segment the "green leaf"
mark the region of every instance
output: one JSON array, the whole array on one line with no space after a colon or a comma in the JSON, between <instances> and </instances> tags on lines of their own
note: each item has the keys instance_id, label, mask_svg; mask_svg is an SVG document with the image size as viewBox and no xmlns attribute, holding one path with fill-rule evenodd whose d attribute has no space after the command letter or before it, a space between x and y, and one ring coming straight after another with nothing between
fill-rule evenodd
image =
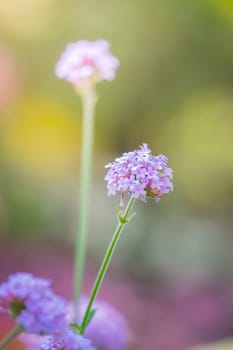
<instances>
[{"instance_id":1,"label":"green leaf","mask_svg":"<svg viewBox=\"0 0 233 350\"><path fill-rule=\"evenodd\" d=\"M120 210L118 206L116 206L115 211L117 215L118 218L119 214Z\"/></svg>"},{"instance_id":2,"label":"green leaf","mask_svg":"<svg viewBox=\"0 0 233 350\"><path fill-rule=\"evenodd\" d=\"M89 324L94 316L97 310L98 309L92 309L89 314L86 322L84 326L86 328Z\"/></svg>"},{"instance_id":3,"label":"green leaf","mask_svg":"<svg viewBox=\"0 0 233 350\"><path fill-rule=\"evenodd\" d=\"M126 224L128 221L128 219L125 219L123 216L122 210L120 210L117 206L116 208L116 212L118 220L121 224Z\"/></svg>"},{"instance_id":4,"label":"green leaf","mask_svg":"<svg viewBox=\"0 0 233 350\"><path fill-rule=\"evenodd\" d=\"M136 212L135 212L131 214L127 221L129 222L136 214Z\"/></svg>"},{"instance_id":5,"label":"green leaf","mask_svg":"<svg viewBox=\"0 0 233 350\"><path fill-rule=\"evenodd\" d=\"M126 224L128 221L128 219L126 219L123 217L119 215L118 218L121 224Z\"/></svg>"},{"instance_id":6,"label":"green leaf","mask_svg":"<svg viewBox=\"0 0 233 350\"><path fill-rule=\"evenodd\" d=\"M75 323L71 323L70 326L76 333L81 334L82 332L82 327Z\"/></svg>"}]
</instances>

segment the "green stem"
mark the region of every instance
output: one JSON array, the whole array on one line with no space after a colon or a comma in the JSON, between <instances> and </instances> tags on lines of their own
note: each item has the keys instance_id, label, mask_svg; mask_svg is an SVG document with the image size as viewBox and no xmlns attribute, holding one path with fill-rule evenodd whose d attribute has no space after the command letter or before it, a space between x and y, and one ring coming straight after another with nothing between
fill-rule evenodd
<instances>
[{"instance_id":1,"label":"green stem","mask_svg":"<svg viewBox=\"0 0 233 350\"><path fill-rule=\"evenodd\" d=\"M81 326L81 333L83 334L87 325L92 306L99 290L103 281L106 272L108 267L115 248L121 233L128 220L130 212L132 208L135 201L136 200L132 197L131 197L128 203L124 213L122 217L119 221L118 225L113 236L106 253L100 268L90 295L89 302L86 309Z\"/></svg>"},{"instance_id":2,"label":"green stem","mask_svg":"<svg viewBox=\"0 0 233 350\"><path fill-rule=\"evenodd\" d=\"M4 349L11 341L21 333L24 331L23 327L21 325L17 325L2 341L0 344L0 350Z\"/></svg>"},{"instance_id":3,"label":"green stem","mask_svg":"<svg viewBox=\"0 0 233 350\"><path fill-rule=\"evenodd\" d=\"M76 322L78 318L78 303L81 295L85 262L87 229L88 217L89 195L90 186L92 155L94 121L94 113L96 101L96 97L94 89L90 90L82 95L83 117L82 140L81 162L80 167L80 176L79 199L79 206L77 230L76 246L75 250L74 267L74 293L75 315Z\"/></svg>"}]
</instances>

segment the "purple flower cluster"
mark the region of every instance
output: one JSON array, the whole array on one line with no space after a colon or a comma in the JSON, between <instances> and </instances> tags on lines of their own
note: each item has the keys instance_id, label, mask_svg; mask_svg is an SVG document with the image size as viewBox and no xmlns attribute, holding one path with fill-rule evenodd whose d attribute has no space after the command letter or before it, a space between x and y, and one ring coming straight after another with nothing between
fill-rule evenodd
<instances>
[{"instance_id":1,"label":"purple flower cluster","mask_svg":"<svg viewBox=\"0 0 233 350\"><path fill-rule=\"evenodd\" d=\"M25 302L25 308L17 318L18 323L22 325L28 333L49 334L59 332L63 332L67 326L65 318L66 316L66 308L67 304L65 300L61 297L54 294L51 290L47 290L37 294L32 294Z\"/></svg>"},{"instance_id":2,"label":"purple flower cluster","mask_svg":"<svg viewBox=\"0 0 233 350\"><path fill-rule=\"evenodd\" d=\"M127 322L123 315L115 308L111 305L101 300L96 300L94 303L93 308L97 310L93 318L90 323L87 327L85 332L85 336L90 339L97 349L106 350L124 350L128 348L129 342L129 331ZM88 302L88 298L81 298L80 305L80 313L82 317L85 312Z\"/></svg>"},{"instance_id":3,"label":"purple flower cluster","mask_svg":"<svg viewBox=\"0 0 233 350\"><path fill-rule=\"evenodd\" d=\"M47 334L63 332L67 327L66 317L67 307L67 302L61 297L57 295L50 289L51 281L33 276L32 274L26 273L17 273L10 276L7 282L0 285L0 304L9 312L11 316L15 317L18 323L23 326L27 333Z\"/></svg>"},{"instance_id":4,"label":"purple flower cluster","mask_svg":"<svg viewBox=\"0 0 233 350\"><path fill-rule=\"evenodd\" d=\"M7 281L0 285L0 306L3 308L8 309L14 312L14 306L18 305L18 306L22 305L23 307L25 301L30 295L42 290L49 288L52 282L46 279L35 277L29 273L16 273L16 274L9 276Z\"/></svg>"},{"instance_id":5,"label":"purple flower cluster","mask_svg":"<svg viewBox=\"0 0 233 350\"><path fill-rule=\"evenodd\" d=\"M94 350L95 348L91 345L90 341L79 335L78 335L71 331L70 331L65 334L66 335L60 336L53 336L48 339L45 343L41 345L40 350Z\"/></svg>"},{"instance_id":6,"label":"purple flower cluster","mask_svg":"<svg viewBox=\"0 0 233 350\"><path fill-rule=\"evenodd\" d=\"M147 144L143 144L139 149L132 152L124 153L121 158L116 158L115 162L107 164L106 166L109 170L105 177L107 184L108 194L109 196L114 195L119 192L123 195L124 192L128 192L133 198L145 201L149 197L158 199L164 194L168 193L173 190L172 175L172 169L167 166L168 159L163 155L153 156L150 149L148 148Z\"/></svg>"},{"instance_id":7,"label":"purple flower cluster","mask_svg":"<svg viewBox=\"0 0 233 350\"><path fill-rule=\"evenodd\" d=\"M119 60L110 53L109 48L110 46L108 42L104 40L98 40L94 42L83 40L73 43L67 44L65 51L63 52L59 61L56 66L55 71L58 78L62 78L73 84L78 90L89 83L96 83L103 80L112 81L115 76L115 71L119 65Z\"/></svg>"}]
</instances>

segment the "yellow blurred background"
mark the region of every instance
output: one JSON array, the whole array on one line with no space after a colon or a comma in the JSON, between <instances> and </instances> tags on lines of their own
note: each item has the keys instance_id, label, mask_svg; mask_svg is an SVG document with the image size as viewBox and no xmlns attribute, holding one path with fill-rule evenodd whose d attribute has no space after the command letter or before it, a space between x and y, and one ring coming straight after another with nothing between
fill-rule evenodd
<instances>
[{"instance_id":1,"label":"yellow blurred background","mask_svg":"<svg viewBox=\"0 0 233 350\"><path fill-rule=\"evenodd\" d=\"M107 198L104 180L104 165L122 153L136 148L145 141L155 154L164 153L169 157L169 164L174 170L174 192L159 203L137 204L137 215L123 236L112 263L112 273L119 275L120 279L134 281L144 288L142 298L156 290L160 287L163 295L180 299L187 298L187 320L195 307L196 295L216 293L227 302L215 310L220 298L209 309L216 311L216 325L209 327L190 322L190 328L201 329L190 336L191 340L171 346L163 337L157 341L157 350L182 350L193 344L233 336L233 308L230 312L233 301L233 250L232 219L233 199L233 102L232 98L233 78L233 0L181 0L146 1L132 0L118 1L70 0L1 0L0 5L0 231L1 255L12 251L10 247L55 246L72 256L78 201L79 162L82 118L80 101L69 84L57 79L54 74L54 67L66 43L81 39L94 40L101 38L110 41L113 54L120 59L121 64L113 83L103 83L98 86L99 101L97 105L88 248L88 258L93 266L98 266L115 224L114 209L118 199ZM0 259L2 277L18 268L14 263L6 270ZM175 332L169 321L165 321L163 330ZM144 342L149 341L151 335L146 333ZM178 331L183 335L187 332L181 327ZM15 259L9 254L7 259Z\"/></svg>"}]
</instances>

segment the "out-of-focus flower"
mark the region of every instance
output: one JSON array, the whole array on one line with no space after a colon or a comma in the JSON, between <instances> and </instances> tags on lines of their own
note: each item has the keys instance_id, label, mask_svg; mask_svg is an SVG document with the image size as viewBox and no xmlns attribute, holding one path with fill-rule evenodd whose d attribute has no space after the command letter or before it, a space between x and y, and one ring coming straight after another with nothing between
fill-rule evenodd
<instances>
[{"instance_id":1,"label":"out-of-focus flower","mask_svg":"<svg viewBox=\"0 0 233 350\"><path fill-rule=\"evenodd\" d=\"M67 326L66 318L67 306L67 302L61 297L54 294L50 287L51 281L44 279L35 277L28 273L17 273L14 275L10 276L7 282L3 283L0 287L0 304L9 311L10 315L16 318L17 322L22 325L27 333L47 334L56 333L60 333L66 330Z\"/></svg>"},{"instance_id":2,"label":"out-of-focus flower","mask_svg":"<svg viewBox=\"0 0 233 350\"><path fill-rule=\"evenodd\" d=\"M66 316L66 301L62 298L56 295L50 290L41 293L35 294L31 294L25 303L25 308L20 314L17 318L18 323L20 323L25 329L27 333L48 334L56 333L57 332L61 333L66 329L67 325L65 320Z\"/></svg>"},{"instance_id":3,"label":"out-of-focus flower","mask_svg":"<svg viewBox=\"0 0 233 350\"><path fill-rule=\"evenodd\" d=\"M106 166L109 170L105 177L107 184L108 194L109 196L114 195L119 191L123 197L124 192L128 192L133 198L145 201L149 197L157 199L161 197L164 194L168 193L173 190L172 175L172 169L167 167L168 158L163 155L153 156L148 148L147 144L143 144L139 149L128 153L124 153L121 158L116 158L115 162L107 164Z\"/></svg>"},{"instance_id":4,"label":"out-of-focus flower","mask_svg":"<svg viewBox=\"0 0 233 350\"><path fill-rule=\"evenodd\" d=\"M13 312L14 316L17 316L17 311L22 311L25 307L25 303L32 294L36 295L41 292L41 290L47 289L51 285L51 281L46 279L35 277L29 273L16 273L16 274L9 276L7 281L0 285L0 304L3 308L7 309L11 312Z\"/></svg>"},{"instance_id":5,"label":"out-of-focus flower","mask_svg":"<svg viewBox=\"0 0 233 350\"><path fill-rule=\"evenodd\" d=\"M22 344L24 344L25 349L30 350L39 350L41 345L47 341L48 340L48 336L42 336L35 334L29 334L23 333L19 335L18 338Z\"/></svg>"},{"instance_id":6,"label":"out-of-focus flower","mask_svg":"<svg viewBox=\"0 0 233 350\"><path fill-rule=\"evenodd\" d=\"M90 341L79 335L78 335L71 331L70 331L65 334L66 335L60 336L54 336L49 338L45 343L41 345L40 350L94 350L95 348L91 345Z\"/></svg>"},{"instance_id":7,"label":"out-of-focus flower","mask_svg":"<svg viewBox=\"0 0 233 350\"><path fill-rule=\"evenodd\" d=\"M22 79L20 75L19 69L18 69L16 60L12 52L8 48L3 45L0 45L0 112L5 111L11 104L15 102L20 94L22 89Z\"/></svg>"},{"instance_id":8,"label":"out-of-focus flower","mask_svg":"<svg viewBox=\"0 0 233 350\"><path fill-rule=\"evenodd\" d=\"M75 89L79 91L103 80L112 81L115 76L115 71L119 65L119 60L110 53L109 48L110 46L108 42L104 40L98 40L94 42L83 40L73 43L67 44L65 51L63 52L59 61L56 66L55 72L58 77L66 80L74 85Z\"/></svg>"},{"instance_id":9,"label":"out-of-focus flower","mask_svg":"<svg viewBox=\"0 0 233 350\"><path fill-rule=\"evenodd\" d=\"M85 333L85 337L91 340L92 344L99 350L123 350L127 349L130 340L129 333L129 328L126 320L124 316L114 307L108 303L99 299L94 302L93 308L96 309L96 313L87 327ZM88 302L88 298L82 297L80 301L80 321L85 313ZM73 307L72 305L70 319L73 320Z\"/></svg>"}]
</instances>

